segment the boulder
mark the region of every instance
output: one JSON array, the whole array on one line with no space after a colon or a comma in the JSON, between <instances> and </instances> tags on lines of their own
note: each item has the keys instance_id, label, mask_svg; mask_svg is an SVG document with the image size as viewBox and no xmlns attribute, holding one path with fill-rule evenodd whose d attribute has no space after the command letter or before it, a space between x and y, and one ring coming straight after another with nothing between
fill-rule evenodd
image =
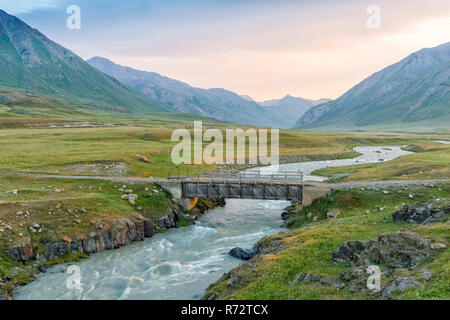
<instances>
[{"instance_id":1,"label":"boulder","mask_svg":"<svg viewBox=\"0 0 450 320\"><path fill-rule=\"evenodd\" d=\"M393 214L393 219L395 222L416 223L422 224L423 223L427 223L438 222L446 218L446 215L450 214L450 205L448 205L448 201L446 202L442 202L436 199L437 200L431 200L424 202L419 202L409 205L404 206Z\"/></svg>"},{"instance_id":2,"label":"boulder","mask_svg":"<svg viewBox=\"0 0 450 320\"><path fill-rule=\"evenodd\" d=\"M394 280L388 285L382 289L380 297L384 299L389 299L394 293L404 291L410 288L412 288L420 284L420 282L403 277L401 277Z\"/></svg>"},{"instance_id":3,"label":"boulder","mask_svg":"<svg viewBox=\"0 0 450 320\"><path fill-rule=\"evenodd\" d=\"M250 252L239 247L235 247L237 248L234 248L228 253L232 256L239 259L244 260L249 260L255 256L255 252Z\"/></svg>"},{"instance_id":4,"label":"boulder","mask_svg":"<svg viewBox=\"0 0 450 320\"><path fill-rule=\"evenodd\" d=\"M6 253L14 260L24 262L28 261L34 258L34 253L30 243L28 242L17 246L6 249Z\"/></svg>"},{"instance_id":5,"label":"boulder","mask_svg":"<svg viewBox=\"0 0 450 320\"><path fill-rule=\"evenodd\" d=\"M154 227L152 221L148 220L145 220L144 223L144 236L147 238L152 237L155 233Z\"/></svg>"},{"instance_id":6,"label":"boulder","mask_svg":"<svg viewBox=\"0 0 450 320\"><path fill-rule=\"evenodd\" d=\"M327 219L333 219L340 215L340 212L338 211L331 211L333 212L328 212L327 215Z\"/></svg>"},{"instance_id":7,"label":"boulder","mask_svg":"<svg viewBox=\"0 0 450 320\"><path fill-rule=\"evenodd\" d=\"M161 227L166 229L176 227L176 220L173 213L171 213L163 216L159 219L157 220L157 224Z\"/></svg>"}]
</instances>

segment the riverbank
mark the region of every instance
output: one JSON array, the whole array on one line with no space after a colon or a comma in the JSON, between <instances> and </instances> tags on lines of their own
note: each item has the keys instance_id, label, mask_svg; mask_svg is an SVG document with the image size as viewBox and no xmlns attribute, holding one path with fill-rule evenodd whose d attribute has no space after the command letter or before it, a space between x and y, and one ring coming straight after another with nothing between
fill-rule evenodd
<instances>
[{"instance_id":1,"label":"riverbank","mask_svg":"<svg viewBox=\"0 0 450 320\"><path fill-rule=\"evenodd\" d=\"M25 299L39 299L44 291L46 297L70 299L103 299L107 296L113 299L135 298L140 299L199 299L207 286L217 280L220 276L241 262L228 256L228 251L237 245L246 245L248 249L263 236L278 233L280 229L280 214L287 203L266 201L231 200L223 210L216 210L201 224L166 234L154 241L150 241L120 250L115 253L98 256L94 259L76 264L82 266L83 279L91 289L78 292L67 290L65 286L66 277L52 268L52 272L42 277L22 290L18 298ZM385 151L381 146L361 148L362 155L356 159L378 162L381 153L386 160L406 154L398 147L392 147ZM285 165L279 169L284 170L284 166L295 166L308 174L315 168L333 165L341 165L356 160L336 160L307 162ZM329 187L308 186L305 191L305 204L310 204L314 198L329 193ZM110 260L114 261L114 275L111 275L111 266ZM146 252L153 252L150 265ZM131 178L123 178L122 183L132 182ZM166 217L163 223L170 223L170 217ZM154 292L148 292L150 287L158 290ZM133 275L129 272L133 269L138 271ZM105 286L109 289L97 290ZM155 181L149 179L148 183Z\"/></svg>"},{"instance_id":2,"label":"riverbank","mask_svg":"<svg viewBox=\"0 0 450 320\"><path fill-rule=\"evenodd\" d=\"M0 205L0 299L11 299L13 292L37 278L39 273L43 273L51 266L62 263L75 262L88 257L92 254L119 248L152 237L169 229L188 225L199 218L208 210L224 204L224 200L200 199L194 209L189 211L173 201L172 195L158 184L152 183L134 183L126 185L112 182L92 180L75 181L68 179L55 181L47 178L7 176L0 178L2 183L0 192L6 194L6 198Z\"/></svg>"},{"instance_id":3,"label":"riverbank","mask_svg":"<svg viewBox=\"0 0 450 320\"><path fill-rule=\"evenodd\" d=\"M258 255L227 273L207 290L204 299L404 299L449 299L450 276L447 271L450 266L450 254L447 248L450 244L450 225L448 219L450 200L450 182L443 182L436 184L402 186L355 188L348 190L335 190L328 196L315 201L311 205L291 214L285 214L288 231L264 238L254 248ZM393 213L410 204L416 204L417 211L426 213L429 208L441 208L435 212L444 212L442 219L425 223L394 221ZM372 294L365 285L368 278L366 261L378 265L381 269L381 293ZM360 249L347 257L341 255L355 246ZM433 200L427 203L417 202ZM416 247L422 241L424 245ZM378 256L373 253L379 252Z\"/></svg>"}]
</instances>

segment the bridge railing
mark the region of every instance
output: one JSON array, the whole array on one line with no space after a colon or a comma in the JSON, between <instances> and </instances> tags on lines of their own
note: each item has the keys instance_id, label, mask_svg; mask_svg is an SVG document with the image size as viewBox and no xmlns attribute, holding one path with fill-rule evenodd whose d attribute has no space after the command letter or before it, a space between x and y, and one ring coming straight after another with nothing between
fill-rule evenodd
<instances>
[{"instance_id":1,"label":"bridge railing","mask_svg":"<svg viewBox=\"0 0 450 320\"><path fill-rule=\"evenodd\" d=\"M224 183L231 182L249 182L253 181L254 183L263 182L291 184L299 184L303 185L303 171L277 171L255 170L245 170L247 171L216 169L217 170L203 169L189 169L186 177L170 177L170 178L188 181L206 182L204 181L217 182L219 181Z\"/></svg>"}]
</instances>

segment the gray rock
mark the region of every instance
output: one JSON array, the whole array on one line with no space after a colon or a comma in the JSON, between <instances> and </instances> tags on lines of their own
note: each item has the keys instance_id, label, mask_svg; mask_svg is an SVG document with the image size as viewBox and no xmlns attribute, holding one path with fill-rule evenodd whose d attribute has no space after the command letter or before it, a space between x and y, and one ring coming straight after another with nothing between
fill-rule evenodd
<instances>
[{"instance_id":1,"label":"gray rock","mask_svg":"<svg viewBox=\"0 0 450 320\"><path fill-rule=\"evenodd\" d=\"M255 252L250 252L239 247L235 247L237 248L234 248L228 253L232 256L242 260L248 260L252 259L255 255Z\"/></svg>"},{"instance_id":2,"label":"gray rock","mask_svg":"<svg viewBox=\"0 0 450 320\"><path fill-rule=\"evenodd\" d=\"M176 227L176 219L173 213L171 213L165 215L159 219L158 218L157 223L160 227L168 229L171 228Z\"/></svg>"},{"instance_id":3,"label":"gray rock","mask_svg":"<svg viewBox=\"0 0 450 320\"><path fill-rule=\"evenodd\" d=\"M398 292L404 291L410 288L416 287L416 286L420 284L420 282L406 278L402 277L401 278L397 278L384 288L383 288L381 292L380 297L384 299L388 299L392 297L392 295Z\"/></svg>"},{"instance_id":4,"label":"gray rock","mask_svg":"<svg viewBox=\"0 0 450 320\"><path fill-rule=\"evenodd\" d=\"M155 233L154 227L152 221L148 220L145 220L144 223L144 234L146 238L152 237Z\"/></svg>"},{"instance_id":5,"label":"gray rock","mask_svg":"<svg viewBox=\"0 0 450 320\"><path fill-rule=\"evenodd\" d=\"M17 246L6 249L6 253L14 260L24 262L28 261L34 258L34 253L31 244L28 242Z\"/></svg>"},{"instance_id":6,"label":"gray rock","mask_svg":"<svg viewBox=\"0 0 450 320\"><path fill-rule=\"evenodd\" d=\"M447 206L442 207L440 201L436 200L430 200L426 202L419 202L409 205L404 206L403 208L393 213L393 219L395 222L414 223L420 223L418 224L437 222L441 221L444 216L450 214L450 206L446 205Z\"/></svg>"},{"instance_id":7,"label":"gray rock","mask_svg":"<svg viewBox=\"0 0 450 320\"><path fill-rule=\"evenodd\" d=\"M417 234L409 232L398 232L381 235L375 242L374 240L366 242L356 241L349 241L337 249L332 254L332 261L338 263L345 262L349 262L354 266L367 266L371 264L386 265L391 268L396 268L411 267L417 265L429 257L431 253L431 239L425 238Z\"/></svg>"}]
</instances>

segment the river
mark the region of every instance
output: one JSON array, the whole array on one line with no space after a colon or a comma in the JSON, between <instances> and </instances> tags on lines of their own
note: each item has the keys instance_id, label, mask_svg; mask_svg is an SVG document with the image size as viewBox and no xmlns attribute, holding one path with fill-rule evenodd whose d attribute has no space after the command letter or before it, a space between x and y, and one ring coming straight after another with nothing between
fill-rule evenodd
<instances>
[{"instance_id":1,"label":"river","mask_svg":"<svg viewBox=\"0 0 450 320\"><path fill-rule=\"evenodd\" d=\"M71 275L66 273L67 265L61 265L50 268L46 273L42 274L34 281L16 292L14 298L19 300L36 299L170 299L198 299L203 296L207 287L216 281L225 273L243 262L227 254L231 249L238 246L249 249L261 238L282 231L280 214L290 203L285 201L235 200L227 200L226 206L212 209L193 225L170 230L141 242L137 242L120 249L94 254L90 258L74 264L80 268L81 289L68 289L66 282ZM364 163L372 163L391 160L410 153L398 147L356 147L354 150L362 154L358 157L351 159L306 162L280 165L279 170L302 170L307 181L319 181L324 179L310 175L313 171L322 168ZM262 171L272 171L278 167L263 167Z\"/></svg>"}]
</instances>

